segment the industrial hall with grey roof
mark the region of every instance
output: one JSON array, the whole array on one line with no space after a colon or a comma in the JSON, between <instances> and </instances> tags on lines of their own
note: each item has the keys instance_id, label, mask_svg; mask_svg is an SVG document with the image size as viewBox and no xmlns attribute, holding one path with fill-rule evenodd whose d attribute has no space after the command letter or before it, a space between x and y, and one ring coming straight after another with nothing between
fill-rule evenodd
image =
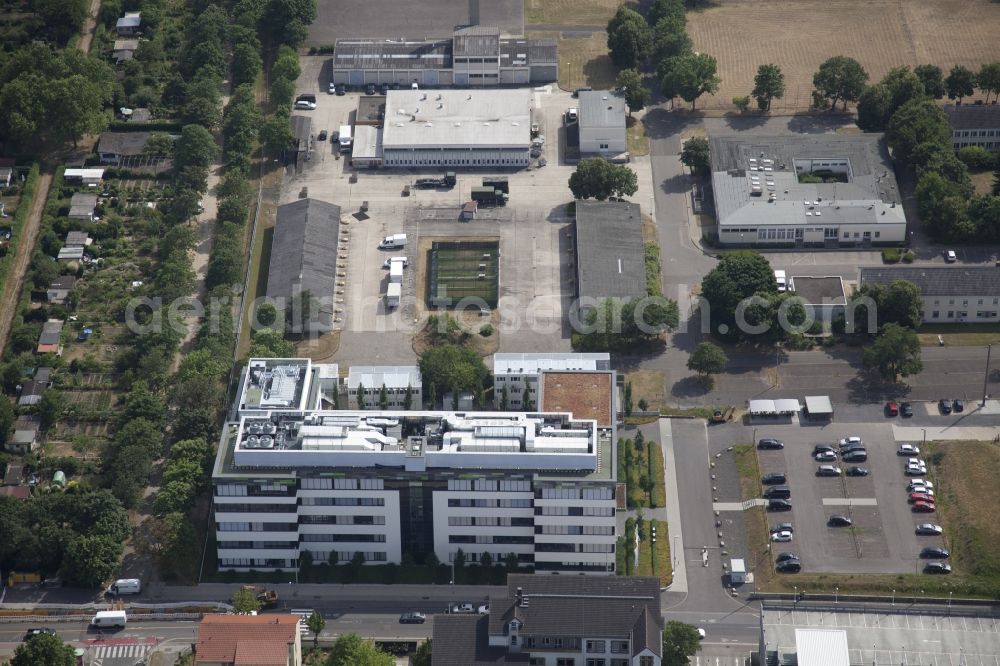
<instances>
[{"instance_id":1,"label":"industrial hall with grey roof","mask_svg":"<svg viewBox=\"0 0 1000 666\"><path fill-rule=\"evenodd\" d=\"M267 295L268 299L284 299L284 307L291 307L291 299L306 291L318 304L312 325L315 330L330 330L333 325L333 301L336 277L336 262L341 210L339 206L315 199L309 198L278 206L269 264Z\"/></svg>"},{"instance_id":2,"label":"industrial hall with grey roof","mask_svg":"<svg viewBox=\"0 0 1000 666\"><path fill-rule=\"evenodd\" d=\"M628 202L617 202L578 200L576 204L576 244L577 296L591 304L595 301L608 298L627 299L640 298L647 295L647 291L640 205Z\"/></svg>"},{"instance_id":3,"label":"industrial hall with grey roof","mask_svg":"<svg viewBox=\"0 0 1000 666\"><path fill-rule=\"evenodd\" d=\"M712 184L719 243L728 246L827 247L859 247L902 242L906 235L906 219L884 135L879 134L860 135L780 136L767 137L717 136L710 139Z\"/></svg>"}]
</instances>

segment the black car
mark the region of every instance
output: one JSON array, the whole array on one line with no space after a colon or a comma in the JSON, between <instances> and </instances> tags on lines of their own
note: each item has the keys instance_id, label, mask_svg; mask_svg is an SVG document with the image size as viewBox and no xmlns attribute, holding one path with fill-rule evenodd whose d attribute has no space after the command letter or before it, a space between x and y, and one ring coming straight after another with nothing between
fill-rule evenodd
<instances>
[{"instance_id":1,"label":"black car","mask_svg":"<svg viewBox=\"0 0 1000 666\"><path fill-rule=\"evenodd\" d=\"M910 402L904 402L900 404L900 412L903 417L913 417L913 408Z\"/></svg>"},{"instance_id":2,"label":"black car","mask_svg":"<svg viewBox=\"0 0 1000 666\"><path fill-rule=\"evenodd\" d=\"M784 449L784 444L779 440L771 438L763 438L758 441L758 449Z\"/></svg>"},{"instance_id":3,"label":"black car","mask_svg":"<svg viewBox=\"0 0 1000 666\"><path fill-rule=\"evenodd\" d=\"M842 515L838 514L834 514L829 517L827 524L832 527L845 527L850 526L854 523L852 521L849 517Z\"/></svg>"},{"instance_id":4,"label":"black car","mask_svg":"<svg viewBox=\"0 0 1000 666\"><path fill-rule=\"evenodd\" d=\"M366 94L370 96L375 95L376 91L376 86L373 84L369 83L366 87Z\"/></svg>"},{"instance_id":5,"label":"black car","mask_svg":"<svg viewBox=\"0 0 1000 666\"><path fill-rule=\"evenodd\" d=\"M779 472L772 472L764 475L761 480L763 485L769 485L782 484L786 483L786 477L785 473Z\"/></svg>"},{"instance_id":6,"label":"black car","mask_svg":"<svg viewBox=\"0 0 1000 666\"><path fill-rule=\"evenodd\" d=\"M948 550L942 547L925 547L920 552L919 557L922 559L947 559L950 555Z\"/></svg>"},{"instance_id":7,"label":"black car","mask_svg":"<svg viewBox=\"0 0 1000 666\"><path fill-rule=\"evenodd\" d=\"M777 555L776 559L776 563L780 563L790 561L801 561L798 555L794 553L790 552L782 552Z\"/></svg>"},{"instance_id":8,"label":"black car","mask_svg":"<svg viewBox=\"0 0 1000 666\"><path fill-rule=\"evenodd\" d=\"M856 466L852 466L847 469L846 474L847 476L856 477L861 477L868 476L870 472L867 468Z\"/></svg>"},{"instance_id":9,"label":"black car","mask_svg":"<svg viewBox=\"0 0 1000 666\"><path fill-rule=\"evenodd\" d=\"M796 573L801 571L801 562L798 560L787 560L776 563L776 570L783 573Z\"/></svg>"},{"instance_id":10,"label":"black car","mask_svg":"<svg viewBox=\"0 0 1000 666\"><path fill-rule=\"evenodd\" d=\"M327 140L328 132L325 130L321 130L317 136L317 140L320 142L324 142Z\"/></svg>"},{"instance_id":11,"label":"black car","mask_svg":"<svg viewBox=\"0 0 1000 666\"><path fill-rule=\"evenodd\" d=\"M767 511L790 511L792 508L792 502L788 499L775 498L768 500Z\"/></svg>"},{"instance_id":12,"label":"black car","mask_svg":"<svg viewBox=\"0 0 1000 666\"><path fill-rule=\"evenodd\" d=\"M380 93L382 96L386 96L390 88L389 84L382 84L380 89Z\"/></svg>"},{"instance_id":13,"label":"black car","mask_svg":"<svg viewBox=\"0 0 1000 666\"><path fill-rule=\"evenodd\" d=\"M28 629L25 634L23 640L27 641L35 636L42 635L56 635L55 630L47 627L37 627Z\"/></svg>"},{"instance_id":14,"label":"black car","mask_svg":"<svg viewBox=\"0 0 1000 666\"><path fill-rule=\"evenodd\" d=\"M854 463L867 461L868 454L866 449L855 449L842 454L842 461Z\"/></svg>"},{"instance_id":15,"label":"black car","mask_svg":"<svg viewBox=\"0 0 1000 666\"><path fill-rule=\"evenodd\" d=\"M941 399L938 404L940 412L944 414L951 414L952 410L951 403L946 399Z\"/></svg>"},{"instance_id":16,"label":"black car","mask_svg":"<svg viewBox=\"0 0 1000 666\"><path fill-rule=\"evenodd\" d=\"M835 449L832 445L824 444L816 444L813 449L813 456L815 457L817 454L825 452L836 453Z\"/></svg>"},{"instance_id":17,"label":"black car","mask_svg":"<svg viewBox=\"0 0 1000 666\"><path fill-rule=\"evenodd\" d=\"M330 141L331 143L335 143L339 142L339 131L333 131L330 135Z\"/></svg>"},{"instance_id":18,"label":"black car","mask_svg":"<svg viewBox=\"0 0 1000 666\"><path fill-rule=\"evenodd\" d=\"M794 528L792 523L788 522L783 522L781 523L776 523L771 529L771 533L785 531L794 532Z\"/></svg>"},{"instance_id":19,"label":"black car","mask_svg":"<svg viewBox=\"0 0 1000 666\"><path fill-rule=\"evenodd\" d=\"M954 399L952 408L955 413L960 413L964 411L964 402L960 399Z\"/></svg>"},{"instance_id":20,"label":"black car","mask_svg":"<svg viewBox=\"0 0 1000 666\"><path fill-rule=\"evenodd\" d=\"M949 564L942 562L930 562L923 569L924 573L931 574L951 574L951 567Z\"/></svg>"},{"instance_id":21,"label":"black car","mask_svg":"<svg viewBox=\"0 0 1000 666\"><path fill-rule=\"evenodd\" d=\"M336 95L341 96L345 95L346 93L346 86L343 84L337 84L335 89L336 91Z\"/></svg>"},{"instance_id":22,"label":"black car","mask_svg":"<svg viewBox=\"0 0 1000 666\"><path fill-rule=\"evenodd\" d=\"M406 612L401 615L398 622L405 624L422 624L425 622L426 618L425 614L420 612Z\"/></svg>"}]
</instances>

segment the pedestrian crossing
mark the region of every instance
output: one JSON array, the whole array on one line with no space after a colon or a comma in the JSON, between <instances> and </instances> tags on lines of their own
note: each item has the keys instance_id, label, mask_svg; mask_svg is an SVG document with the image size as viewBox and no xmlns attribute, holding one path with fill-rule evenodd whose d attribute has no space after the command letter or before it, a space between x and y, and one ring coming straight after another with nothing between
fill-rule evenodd
<instances>
[{"instance_id":1,"label":"pedestrian crossing","mask_svg":"<svg viewBox=\"0 0 1000 666\"><path fill-rule=\"evenodd\" d=\"M139 644L128 644L126 645L105 645L93 647L93 656L95 660L110 659L135 658L142 658L149 649L149 645Z\"/></svg>"},{"instance_id":2,"label":"pedestrian crossing","mask_svg":"<svg viewBox=\"0 0 1000 666\"><path fill-rule=\"evenodd\" d=\"M694 655L688 662L694 666L745 666L748 660L746 659L747 655L737 656L714 656Z\"/></svg>"}]
</instances>

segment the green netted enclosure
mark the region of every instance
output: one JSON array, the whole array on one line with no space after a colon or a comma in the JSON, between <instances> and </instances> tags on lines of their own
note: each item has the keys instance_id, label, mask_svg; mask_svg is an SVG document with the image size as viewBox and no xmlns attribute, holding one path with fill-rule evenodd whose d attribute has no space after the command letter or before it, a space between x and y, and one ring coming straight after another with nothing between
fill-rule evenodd
<instances>
[{"instance_id":1,"label":"green netted enclosure","mask_svg":"<svg viewBox=\"0 0 1000 666\"><path fill-rule=\"evenodd\" d=\"M477 297L493 308L497 305L499 282L499 241L467 242L454 242L442 241L433 243L430 251L428 276L429 284L428 303L452 307L464 298Z\"/></svg>"}]
</instances>

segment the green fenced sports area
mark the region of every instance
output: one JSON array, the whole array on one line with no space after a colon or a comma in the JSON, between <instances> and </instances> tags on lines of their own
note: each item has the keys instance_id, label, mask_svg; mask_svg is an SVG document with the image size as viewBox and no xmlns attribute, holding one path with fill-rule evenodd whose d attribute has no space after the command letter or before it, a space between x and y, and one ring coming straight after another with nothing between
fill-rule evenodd
<instances>
[{"instance_id":1,"label":"green fenced sports area","mask_svg":"<svg viewBox=\"0 0 1000 666\"><path fill-rule=\"evenodd\" d=\"M464 298L479 298L492 308L497 304L499 284L499 241L454 242L440 241L432 244L428 260L428 302L433 305L453 306Z\"/></svg>"}]
</instances>

